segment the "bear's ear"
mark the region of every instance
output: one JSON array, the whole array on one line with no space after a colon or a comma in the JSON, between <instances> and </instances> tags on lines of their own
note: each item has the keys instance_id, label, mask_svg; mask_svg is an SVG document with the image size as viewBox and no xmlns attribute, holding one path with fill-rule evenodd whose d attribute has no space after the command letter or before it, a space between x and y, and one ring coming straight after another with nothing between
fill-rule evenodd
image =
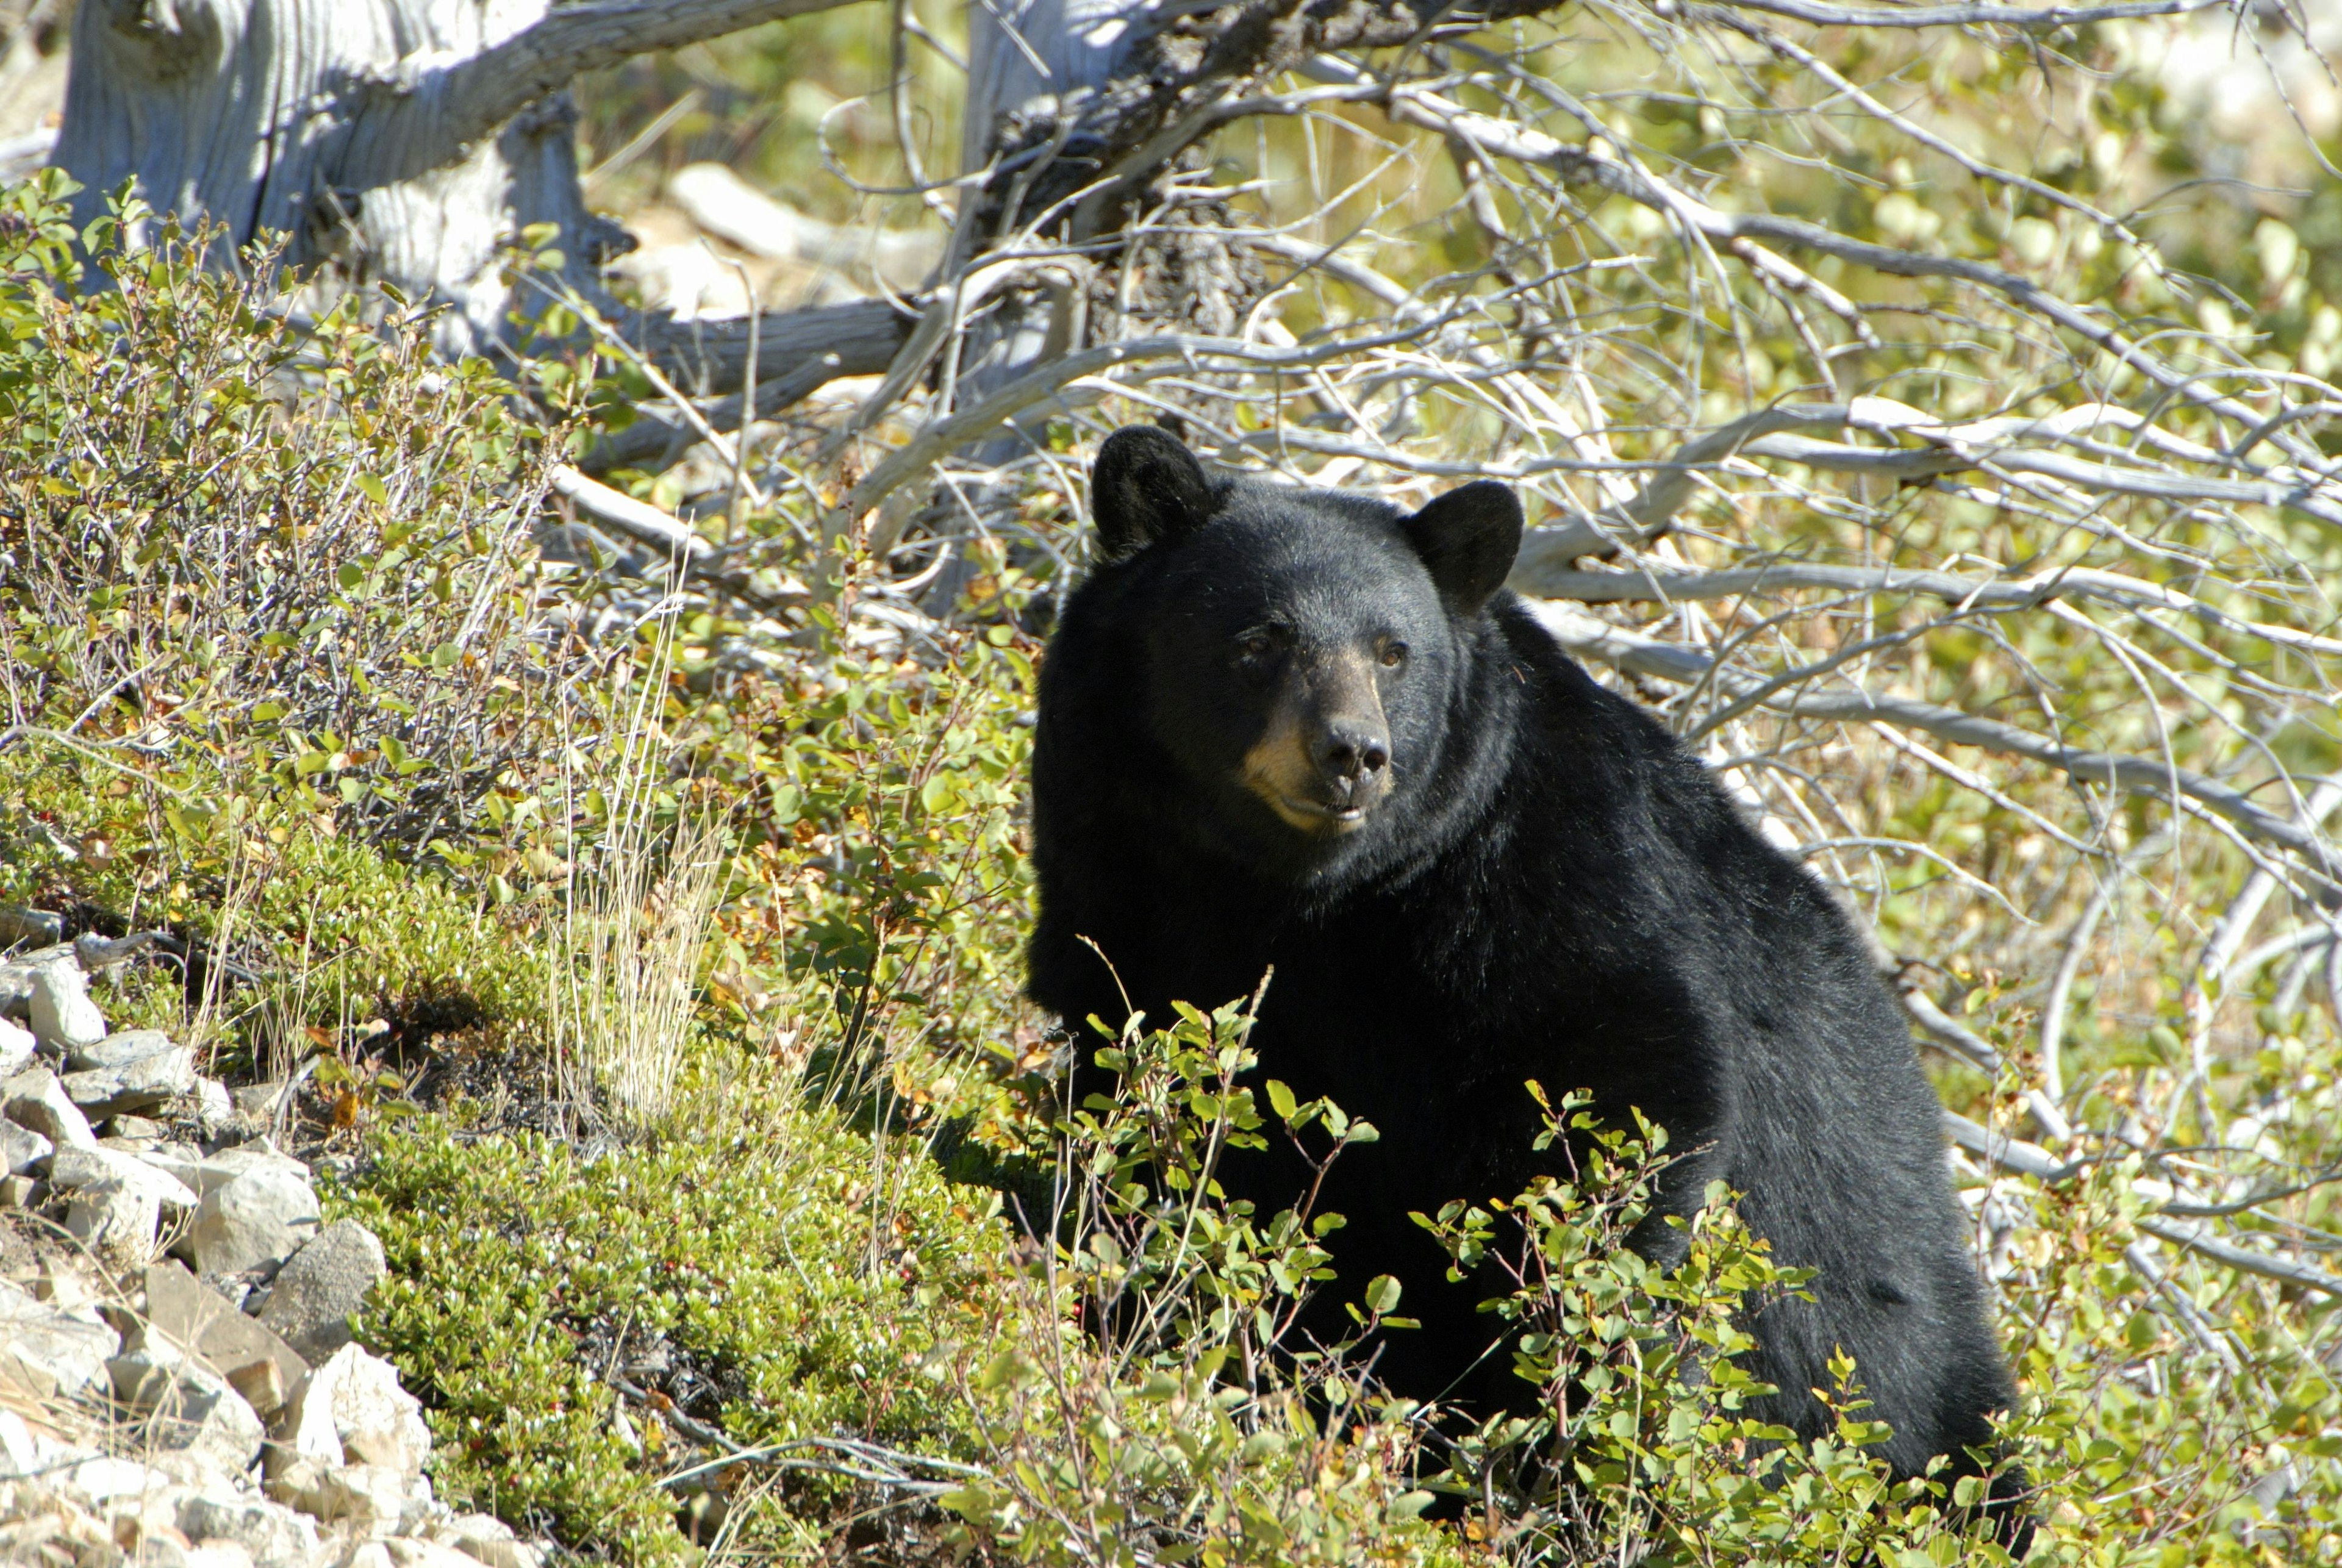
<instances>
[{"instance_id":1,"label":"bear's ear","mask_svg":"<svg viewBox=\"0 0 2342 1568\"><path fill-rule=\"evenodd\" d=\"M1435 499L1399 524L1427 568L1447 607L1456 614L1476 614L1506 579L1512 568L1522 537L1525 514L1511 489L1497 481L1482 480L1465 484Z\"/></svg>"},{"instance_id":2,"label":"bear's ear","mask_svg":"<svg viewBox=\"0 0 2342 1568\"><path fill-rule=\"evenodd\" d=\"M1116 431L1103 444L1092 472L1091 504L1092 514L1109 559L1126 557L1197 525L1208 517L1212 505L1210 487L1201 464L1190 450L1172 434L1156 425L1132 425Z\"/></svg>"}]
</instances>

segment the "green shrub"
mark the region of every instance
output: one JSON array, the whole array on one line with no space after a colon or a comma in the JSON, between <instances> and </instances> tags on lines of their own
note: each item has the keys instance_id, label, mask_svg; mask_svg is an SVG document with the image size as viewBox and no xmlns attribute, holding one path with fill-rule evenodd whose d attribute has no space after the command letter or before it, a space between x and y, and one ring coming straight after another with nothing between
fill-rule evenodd
<instances>
[{"instance_id":1,"label":"green shrub","mask_svg":"<svg viewBox=\"0 0 2342 1568\"><path fill-rule=\"evenodd\" d=\"M972 1429L951 1388L955 1364L985 1359L1005 1333L1005 1234L980 1195L946 1184L913 1147L886 1158L825 1113L797 1109L781 1102L739 1111L709 1134L681 1134L587 1159L574 1149L530 1136L473 1139L437 1121L381 1139L372 1164L331 1206L371 1224L384 1239L394 1277L364 1316L363 1337L393 1357L426 1405L438 1445L436 1484L450 1500L548 1526L571 1543L615 1549L635 1563L676 1562L687 1554L675 1515L684 1497L659 1485L678 1466L650 1406L636 1405L632 1447L612 1416L618 1394L604 1379L632 1348L653 1343L692 1360L714 1392L688 1412L747 1447L842 1435L956 1457L972 1453ZM808 1523L838 1490L812 1483L746 1516L738 1539L767 1549L819 1539Z\"/></svg>"},{"instance_id":2,"label":"green shrub","mask_svg":"<svg viewBox=\"0 0 2342 1568\"><path fill-rule=\"evenodd\" d=\"M0 502L9 523L0 566L0 656L12 669L13 721L40 743L194 768L215 761L233 782L418 854L481 826L507 827L517 791L558 756L558 719L576 654L528 634L530 529L539 504L510 389L483 362L435 363L421 316L378 325L340 310L291 331L293 304L259 255L233 268L203 265L206 236L184 235L132 202L83 236L90 260L75 261L62 203L70 185L53 170L0 196L0 420L8 430ZM199 826L221 802L184 786L165 809ZM125 252L115 241L134 222L150 228L147 249Z\"/></svg>"}]
</instances>

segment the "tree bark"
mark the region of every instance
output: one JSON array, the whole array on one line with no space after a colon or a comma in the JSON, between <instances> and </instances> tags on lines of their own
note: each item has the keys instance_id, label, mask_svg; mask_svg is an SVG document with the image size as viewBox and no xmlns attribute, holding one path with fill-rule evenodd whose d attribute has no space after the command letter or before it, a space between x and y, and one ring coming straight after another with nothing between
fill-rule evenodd
<instances>
[{"instance_id":1,"label":"tree bark","mask_svg":"<svg viewBox=\"0 0 2342 1568\"><path fill-rule=\"evenodd\" d=\"M186 226L211 224L231 248L282 235L281 264L303 275L318 306L351 290L389 285L406 299L439 307L434 337L442 353L493 352L509 339L512 315L534 315L565 287L617 318L598 278L599 263L633 245L621 228L587 210L576 176L572 108L561 89L575 75L649 51L841 5L848 0L602 0L549 11L545 0L87 0L75 15L66 109L54 161L80 183L76 217L95 218L124 183ZM901 339L871 312L793 323L785 315L762 326L759 382L803 381L810 352L832 355L831 375L882 369ZM677 325L643 322L645 345L679 379L717 393L738 385L746 355L746 323ZM519 235L539 224L557 227L559 261L516 289L507 264ZM848 327L809 352L810 329Z\"/></svg>"}]
</instances>

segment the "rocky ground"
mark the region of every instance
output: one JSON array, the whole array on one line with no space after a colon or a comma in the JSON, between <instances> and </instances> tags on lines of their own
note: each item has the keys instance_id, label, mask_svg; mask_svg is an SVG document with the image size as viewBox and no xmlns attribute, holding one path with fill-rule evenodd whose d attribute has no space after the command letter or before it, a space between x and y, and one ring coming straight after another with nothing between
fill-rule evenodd
<instances>
[{"instance_id":1,"label":"rocky ground","mask_svg":"<svg viewBox=\"0 0 2342 1568\"><path fill-rule=\"evenodd\" d=\"M165 1568L538 1568L546 1552L485 1514L458 1515L435 1500L425 1471L432 1438L394 1366L353 1343L348 1320L385 1271L381 1243L360 1223L323 1224L309 1166L280 1150L286 1086L268 1084L235 1092L198 1073L195 1053L157 1030L112 1031L91 994L91 974L125 958L122 944L90 937L0 957L0 1562L88 1567L136 1563ZM35 915L0 911L0 943L41 936Z\"/></svg>"}]
</instances>

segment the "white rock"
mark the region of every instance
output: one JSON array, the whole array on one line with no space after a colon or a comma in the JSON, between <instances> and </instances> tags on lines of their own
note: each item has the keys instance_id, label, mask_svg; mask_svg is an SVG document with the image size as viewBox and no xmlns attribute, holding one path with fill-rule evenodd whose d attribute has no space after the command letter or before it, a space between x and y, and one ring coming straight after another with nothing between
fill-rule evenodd
<instances>
[{"instance_id":1,"label":"white rock","mask_svg":"<svg viewBox=\"0 0 2342 1568\"><path fill-rule=\"evenodd\" d=\"M65 1214L65 1229L92 1250L107 1252L143 1264L153 1257L159 1222L159 1204L153 1194L120 1179L109 1179L81 1187L72 1193Z\"/></svg>"},{"instance_id":2,"label":"white rock","mask_svg":"<svg viewBox=\"0 0 2342 1568\"><path fill-rule=\"evenodd\" d=\"M55 1472L54 1482L60 1489L96 1504L122 1498L140 1498L168 1492L175 1484L170 1475L153 1466L121 1456L97 1455Z\"/></svg>"},{"instance_id":3,"label":"white rock","mask_svg":"<svg viewBox=\"0 0 2342 1568\"><path fill-rule=\"evenodd\" d=\"M86 1118L67 1095L55 1074L45 1067L35 1067L0 1084L0 1109L8 1119L49 1139L57 1147L95 1148L98 1142Z\"/></svg>"},{"instance_id":4,"label":"white rock","mask_svg":"<svg viewBox=\"0 0 2342 1568\"><path fill-rule=\"evenodd\" d=\"M361 1463L324 1471L302 1501L308 1511L322 1523L348 1524L365 1533L382 1535L428 1526L441 1512L426 1478L386 1465Z\"/></svg>"},{"instance_id":5,"label":"white rock","mask_svg":"<svg viewBox=\"0 0 2342 1568\"><path fill-rule=\"evenodd\" d=\"M455 1517L436 1533L437 1538L449 1544L458 1544L466 1540L488 1542L516 1540L515 1533L512 1527L492 1515L481 1513L467 1513Z\"/></svg>"},{"instance_id":6,"label":"white rock","mask_svg":"<svg viewBox=\"0 0 2342 1568\"><path fill-rule=\"evenodd\" d=\"M12 1478L35 1474L41 1460L40 1445L29 1423L15 1411L0 1406L0 1474Z\"/></svg>"},{"instance_id":7,"label":"white rock","mask_svg":"<svg viewBox=\"0 0 2342 1568\"><path fill-rule=\"evenodd\" d=\"M0 1079L11 1078L31 1063L36 1044L31 1032L13 1020L0 1017Z\"/></svg>"},{"instance_id":8,"label":"white rock","mask_svg":"<svg viewBox=\"0 0 2342 1568\"><path fill-rule=\"evenodd\" d=\"M14 1175L24 1174L39 1162L49 1157L55 1150L51 1141L28 1128L23 1127L11 1121L0 1120L0 1174Z\"/></svg>"},{"instance_id":9,"label":"white rock","mask_svg":"<svg viewBox=\"0 0 2342 1568\"><path fill-rule=\"evenodd\" d=\"M72 1444L45 1427L29 1421L18 1412L0 1406L0 1478L44 1478L95 1454L90 1450Z\"/></svg>"},{"instance_id":10,"label":"white rock","mask_svg":"<svg viewBox=\"0 0 2342 1568\"><path fill-rule=\"evenodd\" d=\"M459 1551L421 1537L393 1537L382 1543L395 1568L478 1568L478 1560Z\"/></svg>"},{"instance_id":11,"label":"white rock","mask_svg":"<svg viewBox=\"0 0 2342 1568\"><path fill-rule=\"evenodd\" d=\"M29 1003L31 1029L36 1042L51 1048L67 1052L97 1043L107 1035L106 1022L88 994L86 977L76 963L62 959L43 965L32 974Z\"/></svg>"},{"instance_id":12,"label":"white rock","mask_svg":"<svg viewBox=\"0 0 2342 1568\"><path fill-rule=\"evenodd\" d=\"M196 1207L198 1196L179 1180L141 1157L100 1146L93 1149L67 1148L55 1154L47 1177L53 1187L67 1192L116 1180L151 1197L165 1208L187 1209Z\"/></svg>"},{"instance_id":13,"label":"white rock","mask_svg":"<svg viewBox=\"0 0 2342 1568\"><path fill-rule=\"evenodd\" d=\"M308 1165L280 1152L265 1137L207 1155L175 1148L141 1152L137 1157L175 1177L202 1197L242 1175L257 1169L287 1172L306 1184L312 1177Z\"/></svg>"},{"instance_id":14,"label":"white rock","mask_svg":"<svg viewBox=\"0 0 2342 1568\"><path fill-rule=\"evenodd\" d=\"M117 1400L149 1418L147 1441L155 1451L185 1454L210 1470L235 1475L249 1470L265 1434L263 1423L249 1403L216 1372L157 1335L150 1336L135 1350L109 1360L107 1366Z\"/></svg>"},{"instance_id":15,"label":"white rock","mask_svg":"<svg viewBox=\"0 0 2342 1568\"><path fill-rule=\"evenodd\" d=\"M198 1076L193 1093L195 1116L205 1137L212 1138L223 1134L234 1123L237 1113L228 1088L218 1080Z\"/></svg>"},{"instance_id":16,"label":"white rock","mask_svg":"<svg viewBox=\"0 0 2342 1568\"><path fill-rule=\"evenodd\" d=\"M317 1556L318 1540L315 1523L290 1509L261 1497L215 1486L190 1495L180 1503L177 1527L195 1542L229 1541L244 1548L257 1564L307 1564Z\"/></svg>"},{"instance_id":17,"label":"white rock","mask_svg":"<svg viewBox=\"0 0 2342 1568\"><path fill-rule=\"evenodd\" d=\"M110 1535L140 1568L185 1568L188 1541L176 1527L177 1506L186 1489L175 1485L161 1490L112 1499L101 1506Z\"/></svg>"},{"instance_id":18,"label":"white rock","mask_svg":"<svg viewBox=\"0 0 2342 1568\"><path fill-rule=\"evenodd\" d=\"M258 1265L279 1263L294 1254L316 1232L319 1221L318 1202L305 1179L290 1170L271 1166L250 1169L204 1193L181 1248L201 1275L234 1274Z\"/></svg>"},{"instance_id":19,"label":"white rock","mask_svg":"<svg viewBox=\"0 0 2342 1568\"><path fill-rule=\"evenodd\" d=\"M385 1544L370 1539L352 1542L346 1554L335 1561L334 1568L397 1568Z\"/></svg>"},{"instance_id":20,"label":"white rock","mask_svg":"<svg viewBox=\"0 0 2342 1568\"><path fill-rule=\"evenodd\" d=\"M181 1561L185 1568L256 1568L255 1560L249 1549L238 1542L218 1539L214 1539L194 1544L182 1554Z\"/></svg>"},{"instance_id":21,"label":"white rock","mask_svg":"<svg viewBox=\"0 0 2342 1568\"><path fill-rule=\"evenodd\" d=\"M385 1253L378 1239L362 1223L345 1219L325 1228L289 1260L273 1281L267 1301L255 1314L260 1322L281 1336L295 1352L313 1363L323 1362L351 1339L347 1320L386 1273Z\"/></svg>"},{"instance_id":22,"label":"white rock","mask_svg":"<svg viewBox=\"0 0 2342 1568\"><path fill-rule=\"evenodd\" d=\"M50 963L73 960L73 947L66 944L54 944L0 959L0 1009L15 1016L28 1013L35 973Z\"/></svg>"},{"instance_id":23,"label":"white rock","mask_svg":"<svg viewBox=\"0 0 2342 1568\"><path fill-rule=\"evenodd\" d=\"M432 1441L416 1400L400 1386L395 1367L355 1344L346 1344L309 1374L289 1402L281 1436L298 1456L312 1457L328 1465L357 1463L389 1466L409 1474L419 1473Z\"/></svg>"},{"instance_id":24,"label":"white rock","mask_svg":"<svg viewBox=\"0 0 2342 1568\"><path fill-rule=\"evenodd\" d=\"M64 1305L38 1301L11 1282L0 1278L0 1389L14 1383L37 1398L70 1398L105 1377L105 1361L119 1353L120 1338L90 1304Z\"/></svg>"},{"instance_id":25,"label":"white rock","mask_svg":"<svg viewBox=\"0 0 2342 1568\"><path fill-rule=\"evenodd\" d=\"M452 1544L487 1568L541 1568L545 1555L540 1547L514 1539L508 1528L502 1536L457 1533Z\"/></svg>"}]
</instances>

